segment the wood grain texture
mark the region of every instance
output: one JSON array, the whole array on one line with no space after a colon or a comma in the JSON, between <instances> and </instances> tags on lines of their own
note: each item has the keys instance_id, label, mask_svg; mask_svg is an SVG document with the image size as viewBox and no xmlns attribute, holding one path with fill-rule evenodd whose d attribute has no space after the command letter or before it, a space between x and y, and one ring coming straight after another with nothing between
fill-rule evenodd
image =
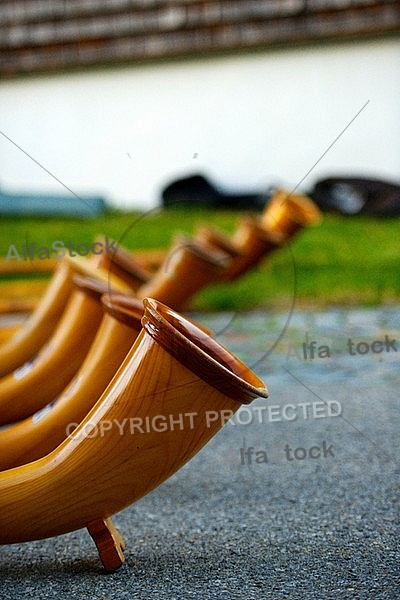
<instances>
[{"instance_id":1,"label":"wood grain texture","mask_svg":"<svg viewBox=\"0 0 400 600\"><path fill-rule=\"evenodd\" d=\"M34 311L30 316L11 338L0 347L0 377L6 375L32 358L40 349L52 333L64 310L74 286L72 278L75 271L69 263L62 261L57 266L53 276L47 287L44 295Z\"/></svg>"},{"instance_id":2,"label":"wood grain texture","mask_svg":"<svg viewBox=\"0 0 400 600\"><path fill-rule=\"evenodd\" d=\"M203 335L191 325L186 328L185 320L157 302L145 299L146 328L141 331L118 372L103 395L70 437L48 455L37 461L0 473L0 544L13 543L53 536L83 527L96 520L108 518L155 488L195 455L221 427L224 422L220 419L209 421L208 416L209 411L237 410L252 388L253 395L267 396L267 391L262 381L249 371L249 380L242 379L227 367L218 364L218 347L212 351L209 373L212 379L230 380L229 388L237 384L236 400L229 397L196 375L156 341L158 329L168 323L180 322L179 333L189 341L184 352L193 356L192 365L200 352L206 354L206 349L196 349L196 338ZM228 362L233 368L236 362L233 356ZM129 424L121 435L121 423ZM103 423L113 424L104 431ZM157 320L152 317L156 313L160 316ZM142 431L137 428L141 421Z\"/></svg>"},{"instance_id":3,"label":"wood grain texture","mask_svg":"<svg viewBox=\"0 0 400 600\"><path fill-rule=\"evenodd\" d=\"M53 334L33 360L0 379L0 424L2 425L19 421L31 415L56 398L72 379L82 363L88 351L100 324L103 312L99 299L94 297L82 290L77 290L72 293L67 306Z\"/></svg>"},{"instance_id":4,"label":"wood grain texture","mask_svg":"<svg viewBox=\"0 0 400 600\"><path fill-rule=\"evenodd\" d=\"M104 283L108 288L123 291L131 289L125 283L104 269L98 268L87 259L80 257L73 258L66 257L58 261L53 275L43 296L34 310L19 330L0 347L0 377L7 375L34 357L48 340L53 333L62 316L74 287L73 280L74 275L81 275L94 278Z\"/></svg>"},{"instance_id":5,"label":"wood grain texture","mask_svg":"<svg viewBox=\"0 0 400 600\"><path fill-rule=\"evenodd\" d=\"M137 310L131 309L129 319L124 312L119 319L118 308L114 302L112 314L108 313L104 314L102 321L87 355L76 375L55 401L34 415L0 432L0 470L8 469L41 458L56 448L67 436L70 428L82 421L104 391L117 371L141 329L141 318L143 314L143 304L137 300Z\"/></svg>"}]
</instances>

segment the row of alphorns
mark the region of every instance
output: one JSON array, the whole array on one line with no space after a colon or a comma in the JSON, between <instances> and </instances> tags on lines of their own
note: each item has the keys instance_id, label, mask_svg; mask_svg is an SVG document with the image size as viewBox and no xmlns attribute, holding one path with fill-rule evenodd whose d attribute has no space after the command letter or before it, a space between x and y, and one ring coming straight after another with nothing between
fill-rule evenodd
<instances>
[{"instance_id":1,"label":"row of alphorns","mask_svg":"<svg viewBox=\"0 0 400 600\"><path fill-rule=\"evenodd\" d=\"M189 460L223 425L223 419L210 420L209 414L234 414L241 404L269 395L265 385L253 372L217 342L210 333L165 305L166 289L182 286L188 271L177 270L176 265L182 266L182 248L202 260L207 253L191 241L188 245L180 243L175 253L168 253L169 269L164 262L161 268L168 276L169 288L158 273L144 283L131 256L118 252L114 256L104 255L102 268L97 268L89 260L65 259L60 261L45 294L36 308L19 330L1 345L0 374L0 492L0 543L14 543L49 537L86 527L94 540L106 571L113 571L123 563L123 542L110 517L152 490ZM189 413L195 421L182 427L177 426ZM147 290L152 287L161 293L152 295ZM195 277L193 261L189 273ZM274 217L274 223L283 224Z\"/></svg>"},{"instance_id":2,"label":"row of alphorns","mask_svg":"<svg viewBox=\"0 0 400 600\"><path fill-rule=\"evenodd\" d=\"M203 287L211 283L235 280L260 263L267 255L282 247L305 227L314 225L321 220L321 213L315 204L307 196L290 194L283 190L277 190L259 218L249 215L242 217L234 234L230 237L220 231L205 225L199 226L193 237L176 236L170 249L163 254L157 253L155 260L150 252L147 257L149 266L157 269L155 273L146 268L146 258L142 256L142 261L132 261L132 256L120 249L109 262L109 268L127 282L131 286L136 277L136 293L138 297L152 296L177 309L183 309L191 297ZM127 280L125 271L130 271Z\"/></svg>"},{"instance_id":3,"label":"row of alphorns","mask_svg":"<svg viewBox=\"0 0 400 600\"><path fill-rule=\"evenodd\" d=\"M235 232L231 238L222 232L205 225L198 227L194 237L176 236L170 249L164 252L156 251L142 252L136 257L119 246L117 253L110 252L107 257L102 257L100 267L109 269L125 282L137 297L156 297L168 305L180 310L186 307L189 299L203 287L212 283L233 281L261 262L267 255L283 246L303 228L318 223L321 218L321 213L314 203L304 195L290 194L283 190L277 190L270 200L260 218L249 215L241 219ZM0 334L0 342L7 337L8 332L3 330ZM26 267L26 263L18 263L17 267ZM4 265L9 271L9 263Z\"/></svg>"},{"instance_id":4,"label":"row of alphorns","mask_svg":"<svg viewBox=\"0 0 400 600\"><path fill-rule=\"evenodd\" d=\"M212 283L234 280L255 266L269 254L283 246L303 228L317 223L321 217L319 210L306 196L290 195L279 189L272 198L260 218L249 216L242 218L233 236L229 237L223 233L207 226L200 226L192 239L177 235L170 250L161 255L150 251L143 265L143 254L140 261L119 245L117 252L102 254L96 272L92 269L98 257L94 256L89 259L57 261L52 279L31 317L18 332L15 325L0 329L0 341L3 345L0 360L0 378L32 358L38 351L54 328L66 306L71 289L74 270L102 279L107 271L108 280L120 289L128 291L138 298L152 297L179 311L185 308L188 302L201 288Z\"/></svg>"}]
</instances>

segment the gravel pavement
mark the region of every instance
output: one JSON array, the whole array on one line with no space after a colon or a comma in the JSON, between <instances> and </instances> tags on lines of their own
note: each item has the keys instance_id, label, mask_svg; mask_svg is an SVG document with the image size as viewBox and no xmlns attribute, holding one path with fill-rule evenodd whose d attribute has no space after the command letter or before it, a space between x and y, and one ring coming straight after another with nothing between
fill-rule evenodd
<instances>
[{"instance_id":1,"label":"gravel pavement","mask_svg":"<svg viewBox=\"0 0 400 600\"><path fill-rule=\"evenodd\" d=\"M296 312L274 352L267 353L281 333L287 317L256 312L245 315L195 315L199 321L216 329L219 339L253 368L268 383L270 399L256 401L233 419L195 458L159 488L113 518L127 543L125 564L113 575L104 574L93 543L85 530L55 538L0 548L0 597L4 599L158 599L238 600L285 599L400 599L399 498L400 494L399 393L400 318L397 310L390 309ZM314 341L322 356L328 347L332 357L303 358L301 343ZM372 352L371 345L374 340L383 340L382 352ZM388 344L395 338L398 351ZM348 346L348 340L361 346Z\"/></svg>"}]
</instances>

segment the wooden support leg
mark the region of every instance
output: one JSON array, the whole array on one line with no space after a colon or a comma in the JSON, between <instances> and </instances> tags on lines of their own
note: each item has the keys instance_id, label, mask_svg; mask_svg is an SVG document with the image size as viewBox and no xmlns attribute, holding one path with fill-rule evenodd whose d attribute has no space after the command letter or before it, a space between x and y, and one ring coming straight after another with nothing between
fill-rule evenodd
<instances>
[{"instance_id":1,"label":"wooden support leg","mask_svg":"<svg viewBox=\"0 0 400 600\"><path fill-rule=\"evenodd\" d=\"M108 518L95 520L87 524L88 531L95 543L102 563L107 573L108 572L112 572L119 568L125 561L123 551L125 547L125 543L121 535L110 518Z\"/></svg>"}]
</instances>

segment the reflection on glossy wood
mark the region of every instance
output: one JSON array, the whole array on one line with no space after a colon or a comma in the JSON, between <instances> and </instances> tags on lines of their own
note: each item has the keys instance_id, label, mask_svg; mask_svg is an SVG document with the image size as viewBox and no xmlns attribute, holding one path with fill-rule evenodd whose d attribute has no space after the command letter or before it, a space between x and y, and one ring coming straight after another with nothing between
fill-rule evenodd
<instances>
[{"instance_id":1,"label":"reflection on glossy wood","mask_svg":"<svg viewBox=\"0 0 400 600\"><path fill-rule=\"evenodd\" d=\"M128 290L127 285L114 276L101 269L97 268L84 258L71 258L67 257L59 261L53 276L44 294L35 310L18 330L0 348L0 377L7 375L33 358L45 344L53 333L63 314L74 288L73 277L77 274L85 275L99 280L117 290Z\"/></svg>"},{"instance_id":2,"label":"reflection on glossy wood","mask_svg":"<svg viewBox=\"0 0 400 600\"><path fill-rule=\"evenodd\" d=\"M287 241L305 227L314 225L320 222L322 218L322 213L313 201L306 196L289 192L288 190L279 189L275 193L265 208L261 219L261 223L266 230L282 234Z\"/></svg>"},{"instance_id":3,"label":"reflection on glossy wood","mask_svg":"<svg viewBox=\"0 0 400 600\"><path fill-rule=\"evenodd\" d=\"M284 240L283 236L279 233L266 231L263 227L254 217L249 216L245 218L242 218L237 229L232 238L232 242L240 251L240 255L234 258L231 263L224 272L224 279L228 280L232 280L241 276L250 269L255 267L258 264L268 255L280 247Z\"/></svg>"},{"instance_id":4,"label":"reflection on glossy wood","mask_svg":"<svg viewBox=\"0 0 400 600\"><path fill-rule=\"evenodd\" d=\"M99 296L94 295L85 289L76 289L71 295L66 308L53 334L34 359L16 370L0 379L0 425L11 423L27 418L56 398L72 379L82 363L90 347L100 323L103 312Z\"/></svg>"},{"instance_id":5,"label":"reflection on glossy wood","mask_svg":"<svg viewBox=\"0 0 400 600\"><path fill-rule=\"evenodd\" d=\"M64 261L59 263L43 297L33 313L15 333L0 347L0 377L6 375L32 358L42 347L53 331L62 314L73 288L72 278L75 271L72 265Z\"/></svg>"},{"instance_id":6,"label":"reflection on glossy wood","mask_svg":"<svg viewBox=\"0 0 400 600\"><path fill-rule=\"evenodd\" d=\"M8 469L40 458L53 450L65 439L72 428L81 422L106 388L118 369L141 329L141 320L143 313L143 302L129 298L129 311L125 310L119 296L107 295L102 297L103 307L106 311L89 351L76 376L55 401L34 415L0 432L0 470Z\"/></svg>"},{"instance_id":7,"label":"reflection on glossy wood","mask_svg":"<svg viewBox=\"0 0 400 600\"><path fill-rule=\"evenodd\" d=\"M197 453L224 424L223 411L235 412L242 403L248 403L258 396L267 397L268 393L262 381L247 367L210 337L181 316L154 300L146 300L142 330L110 385L86 417L68 438L51 453L37 461L0 473L0 544L15 543L57 535L89 525L93 532L93 524L106 519L155 488Z\"/></svg>"},{"instance_id":8,"label":"reflection on glossy wood","mask_svg":"<svg viewBox=\"0 0 400 600\"><path fill-rule=\"evenodd\" d=\"M228 259L226 253L215 250L211 250L203 246L200 241L182 236L177 236L174 243L162 265L149 283L139 288L136 296L143 298L148 296L153 297L177 309L183 308L191 297L206 285L217 280L223 271Z\"/></svg>"}]
</instances>

